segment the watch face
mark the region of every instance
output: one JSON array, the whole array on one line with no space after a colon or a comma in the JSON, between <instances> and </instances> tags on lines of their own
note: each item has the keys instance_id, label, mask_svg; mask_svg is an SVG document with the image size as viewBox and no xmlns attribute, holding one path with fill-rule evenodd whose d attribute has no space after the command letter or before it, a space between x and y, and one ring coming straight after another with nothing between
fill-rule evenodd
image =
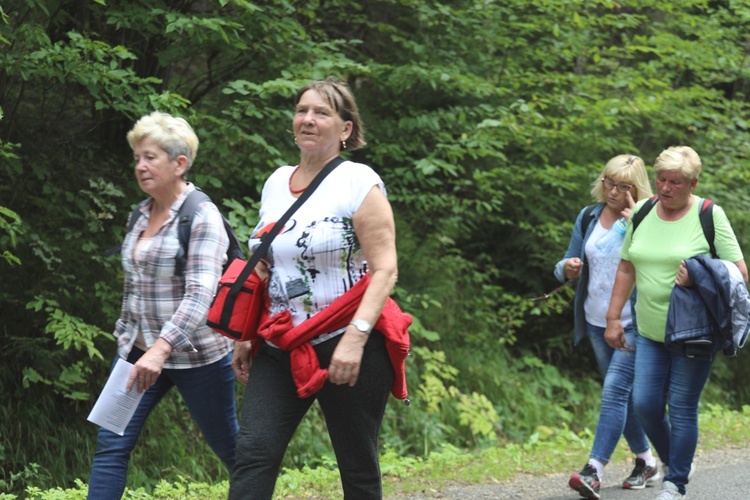
<instances>
[{"instance_id":1,"label":"watch face","mask_svg":"<svg viewBox=\"0 0 750 500\"><path fill-rule=\"evenodd\" d=\"M355 320L351 322L352 325L360 331L364 333L370 333L372 326L365 320L360 320Z\"/></svg>"}]
</instances>

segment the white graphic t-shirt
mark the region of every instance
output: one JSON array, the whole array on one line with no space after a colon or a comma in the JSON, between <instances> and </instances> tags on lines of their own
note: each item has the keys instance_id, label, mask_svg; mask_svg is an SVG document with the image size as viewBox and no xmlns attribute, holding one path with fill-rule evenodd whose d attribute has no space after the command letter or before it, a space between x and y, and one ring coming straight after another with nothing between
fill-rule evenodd
<instances>
[{"instance_id":1,"label":"white graphic t-shirt","mask_svg":"<svg viewBox=\"0 0 750 500\"><path fill-rule=\"evenodd\" d=\"M606 328L606 314L610 301L620 257L621 242L606 255L596 246L596 242L614 229L606 230L598 220L586 243L585 252L589 269L588 294L584 303L586 322L599 327ZM630 302L628 300L622 310L621 318L622 326L626 328L632 323L632 314Z\"/></svg>"},{"instance_id":2,"label":"white graphic t-shirt","mask_svg":"<svg viewBox=\"0 0 750 500\"><path fill-rule=\"evenodd\" d=\"M345 161L329 174L310 197L288 221L274 240L264 258L268 262L270 273L268 288L271 316L283 310L290 310L294 326L319 312L352 287L368 270L352 225L352 217L375 185L385 194L385 188L379 176L367 165ZM260 244L260 237L271 229L275 223L295 201L289 189L289 180L296 166L284 166L276 170L265 183L261 198L260 221L253 231L249 241L251 251ZM311 343L318 343L344 332L340 330L316 337Z\"/></svg>"}]
</instances>

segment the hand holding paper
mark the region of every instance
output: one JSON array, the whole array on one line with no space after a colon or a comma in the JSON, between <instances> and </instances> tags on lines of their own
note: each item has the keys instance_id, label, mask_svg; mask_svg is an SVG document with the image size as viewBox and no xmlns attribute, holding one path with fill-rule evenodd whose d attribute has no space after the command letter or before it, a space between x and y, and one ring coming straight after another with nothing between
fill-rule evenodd
<instances>
[{"instance_id":1,"label":"hand holding paper","mask_svg":"<svg viewBox=\"0 0 750 500\"><path fill-rule=\"evenodd\" d=\"M92 422L112 432L122 436L134 413L144 393L138 391L138 384L136 379L131 390L126 389L134 366L123 359L118 360L87 419Z\"/></svg>"},{"instance_id":2,"label":"hand holding paper","mask_svg":"<svg viewBox=\"0 0 750 500\"><path fill-rule=\"evenodd\" d=\"M129 392L136 381L140 393L145 392L150 386L154 384L161 373L165 362L169 357L172 351L172 347L169 343L162 339L158 339L134 365L134 369L130 372L127 383L126 390Z\"/></svg>"}]
</instances>

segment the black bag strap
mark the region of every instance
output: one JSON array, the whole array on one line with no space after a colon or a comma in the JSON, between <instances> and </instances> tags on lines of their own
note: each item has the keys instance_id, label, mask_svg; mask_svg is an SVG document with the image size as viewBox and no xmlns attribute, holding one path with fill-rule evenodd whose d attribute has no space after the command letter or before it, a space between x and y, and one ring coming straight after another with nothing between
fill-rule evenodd
<instances>
[{"instance_id":1,"label":"black bag strap","mask_svg":"<svg viewBox=\"0 0 750 500\"><path fill-rule=\"evenodd\" d=\"M192 224L196 210L201 203L205 201L211 201L207 194L197 188L189 194L179 209L177 216L177 231L180 247L176 256L175 272L177 276L183 276L187 264L187 256L189 245Z\"/></svg>"},{"instance_id":2,"label":"black bag strap","mask_svg":"<svg viewBox=\"0 0 750 500\"><path fill-rule=\"evenodd\" d=\"M141 216L140 208L143 203L142 201L135 206L128 219L125 234L129 233L131 231L139 217ZM104 256L108 258L120 252L122 247L122 243L112 247L105 251Z\"/></svg>"},{"instance_id":3,"label":"black bag strap","mask_svg":"<svg viewBox=\"0 0 750 500\"><path fill-rule=\"evenodd\" d=\"M190 231L195 210L200 203L206 199L211 199L197 187L185 200L179 210L177 215L178 223L178 238L180 245L180 249L176 259L178 261L177 268L181 273L180 264L181 259L183 266L186 259L190 236ZM140 209L143 204L147 202L150 198L138 203L133 209L128 219L125 234L127 235L131 231L142 214ZM104 253L106 258L121 251L122 244L111 248ZM198 193L198 196L192 196ZM186 210L191 207L191 210Z\"/></svg>"},{"instance_id":4,"label":"black bag strap","mask_svg":"<svg viewBox=\"0 0 750 500\"><path fill-rule=\"evenodd\" d=\"M594 204L586 207L581 220L581 231L582 237L585 237L588 227L591 221L591 215L594 210L599 204Z\"/></svg>"},{"instance_id":5,"label":"black bag strap","mask_svg":"<svg viewBox=\"0 0 750 500\"><path fill-rule=\"evenodd\" d=\"M715 238L715 230L712 211L714 204L713 200L700 198L699 217L704 236L709 245L710 253L713 258L718 258L714 242ZM651 210L655 205L658 200L658 196L654 195L630 218L633 225L633 234L643 219Z\"/></svg>"},{"instance_id":6,"label":"black bag strap","mask_svg":"<svg viewBox=\"0 0 750 500\"><path fill-rule=\"evenodd\" d=\"M196 186L194 191L189 194L179 209L176 217L178 222L177 233L180 246L175 258L176 262L175 272L177 276L184 275L187 263L187 256L193 219L199 205L206 201L212 201L208 195ZM234 257L242 254L241 248L242 246L228 220L221 214L223 225L230 242L227 252L227 259L226 268ZM142 214L140 209L145 201L136 205L129 218L126 228L126 234L131 231ZM122 244L110 249L105 253L106 258L121 251Z\"/></svg>"},{"instance_id":7,"label":"black bag strap","mask_svg":"<svg viewBox=\"0 0 750 500\"><path fill-rule=\"evenodd\" d=\"M204 192L196 186L194 191L190 193L180 208L177 215L178 224L177 228L178 238L180 245L180 249L176 258L176 275L179 276L184 274L187 264L187 256L193 220L196 212L200 204L207 201L212 202L211 198ZM226 253L227 259L224 269L239 255L242 255L242 246L231 225L220 211L223 225L229 241L229 246Z\"/></svg>"},{"instance_id":8,"label":"black bag strap","mask_svg":"<svg viewBox=\"0 0 750 500\"><path fill-rule=\"evenodd\" d=\"M194 191L189 194L180 208L177 215L178 223L177 231L180 244L186 255L189 245L190 235L193 218L198 207L203 201L211 201L208 195L196 187Z\"/></svg>"},{"instance_id":9,"label":"black bag strap","mask_svg":"<svg viewBox=\"0 0 750 500\"><path fill-rule=\"evenodd\" d=\"M336 157L327 164L316 176L302 194L282 216L274 225L270 231L262 236L261 243L253 253L227 294L223 308L220 321L220 325L228 325L232 315L236 299L245 282L252 272L257 264L268 250L273 240L278 234L288 220L312 194L328 174L332 171L344 161L341 157Z\"/></svg>"},{"instance_id":10,"label":"black bag strap","mask_svg":"<svg viewBox=\"0 0 750 500\"><path fill-rule=\"evenodd\" d=\"M632 215L631 219L631 223L633 226L632 232L634 233L640 223L651 210L655 205L658 200L658 196L654 195L646 201L642 207L636 213Z\"/></svg>"},{"instance_id":11,"label":"black bag strap","mask_svg":"<svg viewBox=\"0 0 750 500\"><path fill-rule=\"evenodd\" d=\"M715 230L713 218L713 210L714 202L709 199L702 199L699 211L699 216L704 235L709 244L711 256L714 258L718 258L714 242L715 238Z\"/></svg>"}]
</instances>

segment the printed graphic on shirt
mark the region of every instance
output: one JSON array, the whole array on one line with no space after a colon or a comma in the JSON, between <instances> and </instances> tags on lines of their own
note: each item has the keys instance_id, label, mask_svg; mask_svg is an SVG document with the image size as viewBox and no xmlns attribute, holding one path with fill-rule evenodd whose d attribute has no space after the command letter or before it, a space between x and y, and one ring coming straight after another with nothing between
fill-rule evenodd
<instances>
[{"instance_id":1,"label":"printed graphic on shirt","mask_svg":"<svg viewBox=\"0 0 750 500\"><path fill-rule=\"evenodd\" d=\"M589 288L590 292L598 297L610 297L613 288L617 270L620 260L619 255L613 256L604 256L598 255L589 259L589 264L591 267L590 286Z\"/></svg>"},{"instance_id":2,"label":"printed graphic on shirt","mask_svg":"<svg viewBox=\"0 0 750 500\"><path fill-rule=\"evenodd\" d=\"M293 325L298 325L332 303L366 274L368 267L354 232L355 215L373 188L377 186L385 196L385 189L379 176L367 165L346 161L331 173L284 226L283 231L274 239L266 259L270 270L268 288L271 315L286 309L291 315ZM272 174L264 185L261 197L260 220L249 243L251 250L260 242L257 237L270 229L295 201L289 190L289 179L296 166L281 166Z\"/></svg>"},{"instance_id":3,"label":"printed graphic on shirt","mask_svg":"<svg viewBox=\"0 0 750 500\"><path fill-rule=\"evenodd\" d=\"M613 288L617 270L620 260L620 254L621 242L607 249L607 254L603 253L600 246L601 241L611 238L612 229L606 230L599 234L600 225L592 234L590 239L595 241L594 248L587 248L591 275L590 278L590 291L593 287L598 291L597 296L605 297L609 297Z\"/></svg>"},{"instance_id":4,"label":"printed graphic on shirt","mask_svg":"<svg viewBox=\"0 0 750 500\"><path fill-rule=\"evenodd\" d=\"M597 222L586 243L585 250L589 274L587 292L584 307L587 322L595 326L606 327L606 316L620 260L619 254L622 242L615 240L615 244L603 251L601 243L612 237L614 229L606 229L602 227L600 222ZM623 309L621 319L625 328L630 324L631 312L630 305L628 302Z\"/></svg>"},{"instance_id":5,"label":"printed graphic on shirt","mask_svg":"<svg viewBox=\"0 0 750 500\"><path fill-rule=\"evenodd\" d=\"M293 317L302 320L317 313L350 288L368 271L362 255L359 243L354 232L351 219L335 216L330 216L302 225L299 220L290 221L275 240L265 258L268 263L270 272L268 291L271 302L270 311L271 315L283 310L289 310ZM268 232L274 223L269 223L258 227L251 238L257 238ZM253 248L257 248L257 240L250 243Z\"/></svg>"}]
</instances>

